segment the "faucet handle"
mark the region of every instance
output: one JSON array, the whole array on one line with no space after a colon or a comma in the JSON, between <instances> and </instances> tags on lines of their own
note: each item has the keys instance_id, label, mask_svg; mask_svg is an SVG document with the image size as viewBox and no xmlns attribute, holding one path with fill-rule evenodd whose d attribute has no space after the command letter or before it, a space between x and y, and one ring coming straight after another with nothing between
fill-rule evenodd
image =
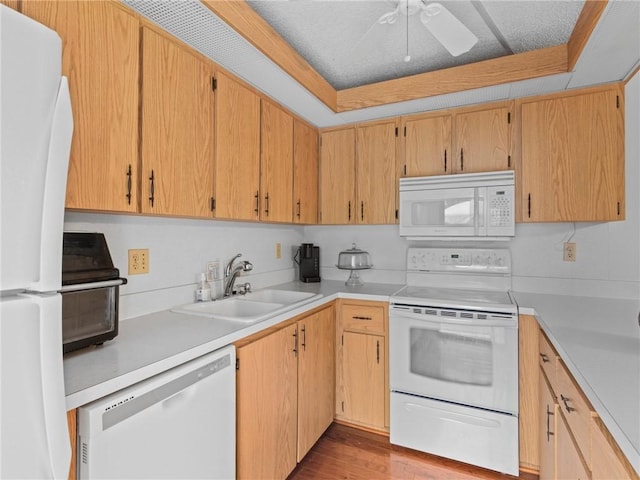
<instances>
[{"instance_id":1,"label":"faucet handle","mask_svg":"<svg viewBox=\"0 0 640 480\"><path fill-rule=\"evenodd\" d=\"M243 295L244 295L251 292L251 284L248 282L246 282L246 283L238 285L238 294Z\"/></svg>"}]
</instances>

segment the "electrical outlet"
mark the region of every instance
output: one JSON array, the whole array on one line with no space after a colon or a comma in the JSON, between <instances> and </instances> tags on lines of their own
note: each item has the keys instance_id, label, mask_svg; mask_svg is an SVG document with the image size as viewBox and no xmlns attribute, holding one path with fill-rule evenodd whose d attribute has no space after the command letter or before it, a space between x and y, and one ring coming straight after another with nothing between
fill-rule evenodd
<instances>
[{"instance_id":1,"label":"electrical outlet","mask_svg":"<svg viewBox=\"0 0 640 480\"><path fill-rule=\"evenodd\" d=\"M575 262L576 260L576 243L569 242L565 242L564 244L563 255L563 260L566 262Z\"/></svg>"},{"instance_id":2,"label":"electrical outlet","mask_svg":"<svg viewBox=\"0 0 640 480\"><path fill-rule=\"evenodd\" d=\"M149 272L149 249L128 249L128 275L144 274Z\"/></svg>"},{"instance_id":3,"label":"electrical outlet","mask_svg":"<svg viewBox=\"0 0 640 480\"><path fill-rule=\"evenodd\" d=\"M206 267L207 281L210 282L220 279L220 260L217 260L208 262Z\"/></svg>"},{"instance_id":4,"label":"electrical outlet","mask_svg":"<svg viewBox=\"0 0 640 480\"><path fill-rule=\"evenodd\" d=\"M276 251L275 249L276 255L276 259L280 259L281 257L281 243L276 243Z\"/></svg>"}]
</instances>

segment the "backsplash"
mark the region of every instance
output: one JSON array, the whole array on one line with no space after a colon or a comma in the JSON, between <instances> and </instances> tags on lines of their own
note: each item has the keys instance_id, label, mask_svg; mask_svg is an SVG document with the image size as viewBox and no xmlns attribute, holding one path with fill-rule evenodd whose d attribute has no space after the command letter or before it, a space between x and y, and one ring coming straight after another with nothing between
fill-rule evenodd
<instances>
[{"instance_id":1,"label":"backsplash","mask_svg":"<svg viewBox=\"0 0 640 480\"><path fill-rule=\"evenodd\" d=\"M128 284L121 287L120 308L121 320L194 301L194 294L198 273L204 272L208 261L219 259L222 266L237 253L243 253L242 259L252 261L254 270L240 277L242 282L249 281L255 289L293 280L295 272L291 251L303 241L303 229L298 226L258 224L218 221L71 212L65 212L65 231L92 231L104 233L115 265L128 280ZM128 249L149 248L149 274L128 275ZM276 243L281 243L282 258L276 259Z\"/></svg>"}]
</instances>

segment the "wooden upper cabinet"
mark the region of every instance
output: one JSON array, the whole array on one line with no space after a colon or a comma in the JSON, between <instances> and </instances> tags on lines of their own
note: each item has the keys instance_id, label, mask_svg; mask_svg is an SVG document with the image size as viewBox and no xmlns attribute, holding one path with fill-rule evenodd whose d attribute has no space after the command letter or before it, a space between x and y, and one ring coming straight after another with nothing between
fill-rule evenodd
<instances>
[{"instance_id":1,"label":"wooden upper cabinet","mask_svg":"<svg viewBox=\"0 0 640 480\"><path fill-rule=\"evenodd\" d=\"M505 106L500 107L456 113L454 118L455 130L455 142L453 168L455 173L469 173L504 170L512 169L510 141L511 121L511 109Z\"/></svg>"},{"instance_id":2,"label":"wooden upper cabinet","mask_svg":"<svg viewBox=\"0 0 640 480\"><path fill-rule=\"evenodd\" d=\"M260 209L260 148L261 114L260 97L254 92L222 72L218 72L216 76L217 81L216 96L216 154L215 187L216 194L215 213L216 218L246 220L258 220Z\"/></svg>"},{"instance_id":3,"label":"wooden upper cabinet","mask_svg":"<svg viewBox=\"0 0 640 480\"><path fill-rule=\"evenodd\" d=\"M263 99L262 103L261 126L261 155L260 188L262 199L262 206L259 218L264 221L281 222L292 222L293 211L293 117L279 107Z\"/></svg>"},{"instance_id":4,"label":"wooden upper cabinet","mask_svg":"<svg viewBox=\"0 0 640 480\"><path fill-rule=\"evenodd\" d=\"M355 141L356 135L354 126L344 129L327 131L321 134L320 163L320 224L349 224L355 222Z\"/></svg>"},{"instance_id":5,"label":"wooden upper cabinet","mask_svg":"<svg viewBox=\"0 0 640 480\"><path fill-rule=\"evenodd\" d=\"M395 120L357 127L356 154L357 201L355 214L357 223L364 224L391 224L395 223L397 179L396 174L396 153L397 125Z\"/></svg>"},{"instance_id":6,"label":"wooden upper cabinet","mask_svg":"<svg viewBox=\"0 0 640 480\"><path fill-rule=\"evenodd\" d=\"M403 136L405 157L403 169L401 175L407 177L438 175L452 173L452 157L451 137L452 115L443 115L441 116L431 116L423 118L411 118L404 121Z\"/></svg>"},{"instance_id":7,"label":"wooden upper cabinet","mask_svg":"<svg viewBox=\"0 0 640 480\"><path fill-rule=\"evenodd\" d=\"M526 222L581 221L604 221L624 219L624 138L623 99L621 87L617 86L566 95L522 101L521 109L522 141L522 156L521 219Z\"/></svg>"},{"instance_id":8,"label":"wooden upper cabinet","mask_svg":"<svg viewBox=\"0 0 640 480\"><path fill-rule=\"evenodd\" d=\"M142 162L142 212L184 216L211 217L213 193L214 95L212 86L213 66L168 38L148 28L143 28L142 112L142 133L141 140Z\"/></svg>"},{"instance_id":9,"label":"wooden upper cabinet","mask_svg":"<svg viewBox=\"0 0 640 480\"><path fill-rule=\"evenodd\" d=\"M316 224L318 220L318 134L316 129L297 119L294 122L294 130L293 157L294 165L293 198L294 205L293 222L304 224Z\"/></svg>"},{"instance_id":10,"label":"wooden upper cabinet","mask_svg":"<svg viewBox=\"0 0 640 480\"><path fill-rule=\"evenodd\" d=\"M139 20L113 2L63 1L22 1L21 6L24 14L57 31L63 42L62 74L68 77L74 120L74 126L67 185L66 208L127 212L136 212L138 208L137 185L138 181L139 31Z\"/></svg>"}]
</instances>

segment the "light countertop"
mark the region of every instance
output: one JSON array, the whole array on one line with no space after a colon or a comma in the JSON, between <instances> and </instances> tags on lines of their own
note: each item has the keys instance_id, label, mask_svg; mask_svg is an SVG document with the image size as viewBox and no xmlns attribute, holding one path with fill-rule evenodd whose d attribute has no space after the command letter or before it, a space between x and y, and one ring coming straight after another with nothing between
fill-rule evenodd
<instances>
[{"instance_id":1,"label":"light countertop","mask_svg":"<svg viewBox=\"0 0 640 480\"><path fill-rule=\"evenodd\" d=\"M324 281L310 285L298 281L271 287L276 289L307 291L322 294L320 298L256 324L245 326L236 322L227 322L199 316L175 313L168 310L133 318L120 323L119 336L101 346L86 348L66 355L64 361L66 398L67 408L72 409L163 372L295 316L339 298L385 301L404 285L371 283L360 287L348 287L341 281ZM640 473L640 328L638 324L640 300L630 300L512 292L522 314L534 315L602 420L636 470Z\"/></svg>"},{"instance_id":2,"label":"light countertop","mask_svg":"<svg viewBox=\"0 0 640 480\"><path fill-rule=\"evenodd\" d=\"M306 291L323 294L321 298L263 321L246 326L236 322L229 322L200 316L177 313L166 310L130 319L120 323L118 337L98 347L90 347L65 355L64 362L66 401L67 409L72 409L158 374L267 328L310 309L340 298L357 298L368 300L388 301L389 297L403 286L391 284L368 284L358 287L348 287L341 281L323 281L319 283L293 282L272 287L280 289Z\"/></svg>"},{"instance_id":3,"label":"light countertop","mask_svg":"<svg viewBox=\"0 0 640 480\"><path fill-rule=\"evenodd\" d=\"M640 311L640 300L615 299L512 292L519 306L520 314L534 315L578 384L635 469L640 475L640 328L638 316Z\"/></svg>"}]
</instances>

